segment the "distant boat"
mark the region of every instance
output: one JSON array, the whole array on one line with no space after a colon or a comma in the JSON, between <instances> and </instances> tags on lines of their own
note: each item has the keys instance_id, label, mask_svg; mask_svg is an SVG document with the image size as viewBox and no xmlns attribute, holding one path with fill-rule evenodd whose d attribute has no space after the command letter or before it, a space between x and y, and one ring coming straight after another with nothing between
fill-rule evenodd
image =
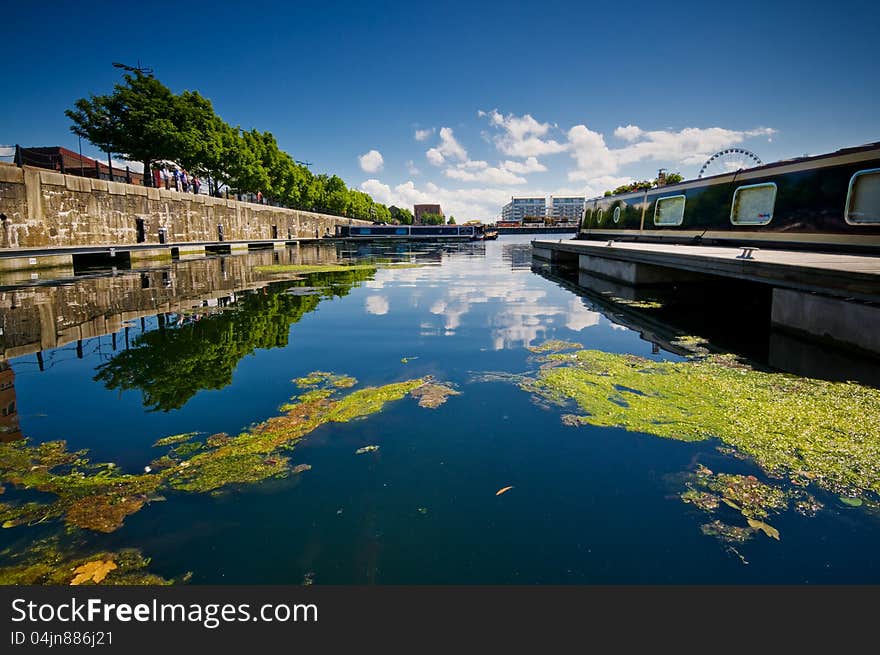
<instances>
[{"instance_id":1,"label":"distant boat","mask_svg":"<svg viewBox=\"0 0 880 655\"><path fill-rule=\"evenodd\" d=\"M493 228L485 230L483 234L483 240L495 240L498 238L499 234L498 230Z\"/></svg>"}]
</instances>

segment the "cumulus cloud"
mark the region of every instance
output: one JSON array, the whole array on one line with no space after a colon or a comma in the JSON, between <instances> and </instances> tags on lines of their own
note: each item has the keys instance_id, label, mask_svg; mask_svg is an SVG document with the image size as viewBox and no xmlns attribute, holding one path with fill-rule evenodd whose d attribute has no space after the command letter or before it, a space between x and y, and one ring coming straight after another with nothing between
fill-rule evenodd
<instances>
[{"instance_id":1,"label":"cumulus cloud","mask_svg":"<svg viewBox=\"0 0 880 655\"><path fill-rule=\"evenodd\" d=\"M444 170L444 175L452 179L468 182L482 182L492 184L525 184L527 180L505 168L489 166L486 161L469 161Z\"/></svg>"},{"instance_id":2,"label":"cumulus cloud","mask_svg":"<svg viewBox=\"0 0 880 655\"><path fill-rule=\"evenodd\" d=\"M420 175L421 173L420 169L416 166L413 160L407 160L406 165L407 171L409 175L416 176Z\"/></svg>"},{"instance_id":3,"label":"cumulus cloud","mask_svg":"<svg viewBox=\"0 0 880 655\"><path fill-rule=\"evenodd\" d=\"M563 152L567 149L567 145L552 139L544 138L553 126L548 123L542 123L533 118L529 113L519 117L513 114L502 115L496 108L488 112L480 110L477 115L487 118L491 126L502 132L492 139L499 151L508 156L526 158Z\"/></svg>"},{"instance_id":4,"label":"cumulus cloud","mask_svg":"<svg viewBox=\"0 0 880 655\"><path fill-rule=\"evenodd\" d=\"M415 129L414 136L415 140L420 141L424 141L428 139L435 132L435 128L429 128L427 129Z\"/></svg>"},{"instance_id":5,"label":"cumulus cloud","mask_svg":"<svg viewBox=\"0 0 880 655\"><path fill-rule=\"evenodd\" d=\"M571 156L576 160L577 168L567 174L570 180L589 180L617 173L621 167L638 162L649 161L671 162L682 165L699 165L716 151L742 142L746 139L759 136L772 136L777 130L764 127L739 131L719 127L701 128L688 127L678 131L670 130L646 130L634 125L621 126L615 129L614 135L629 144L620 148L609 148L605 142L603 135L582 124L571 128L567 134Z\"/></svg>"},{"instance_id":6,"label":"cumulus cloud","mask_svg":"<svg viewBox=\"0 0 880 655\"><path fill-rule=\"evenodd\" d=\"M362 170L369 173L374 173L382 170L384 163L383 155L378 151L374 149L358 157L359 163Z\"/></svg>"},{"instance_id":7,"label":"cumulus cloud","mask_svg":"<svg viewBox=\"0 0 880 655\"><path fill-rule=\"evenodd\" d=\"M441 127L439 134L440 136L440 144L430 149L426 152L426 156L431 164L437 166L441 166L449 160L467 161L468 157L467 151L460 144L454 136L453 130L448 127Z\"/></svg>"},{"instance_id":8,"label":"cumulus cloud","mask_svg":"<svg viewBox=\"0 0 880 655\"><path fill-rule=\"evenodd\" d=\"M513 189L500 187L481 186L469 188L453 189L439 186L430 182L418 187L412 180L393 186L373 178L365 181L359 186L360 190L370 194L375 200L384 204L410 208L415 204L439 203L446 215L453 215L460 219L492 219L498 215L503 204L509 201Z\"/></svg>"},{"instance_id":9,"label":"cumulus cloud","mask_svg":"<svg viewBox=\"0 0 880 655\"><path fill-rule=\"evenodd\" d=\"M542 164L533 156L523 161L505 160L502 164L503 168L513 173L526 174L537 172L543 172L548 170L546 166Z\"/></svg>"},{"instance_id":10,"label":"cumulus cloud","mask_svg":"<svg viewBox=\"0 0 880 655\"><path fill-rule=\"evenodd\" d=\"M639 137L643 132L639 127L630 124L624 127L619 125L614 131L614 135L619 138L628 141L632 141Z\"/></svg>"}]
</instances>

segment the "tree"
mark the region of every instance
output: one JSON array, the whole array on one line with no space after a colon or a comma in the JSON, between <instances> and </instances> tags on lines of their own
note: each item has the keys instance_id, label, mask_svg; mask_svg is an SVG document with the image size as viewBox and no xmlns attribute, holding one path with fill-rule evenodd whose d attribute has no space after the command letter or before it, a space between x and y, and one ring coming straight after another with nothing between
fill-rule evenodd
<instances>
[{"instance_id":1,"label":"tree","mask_svg":"<svg viewBox=\"0 0 880 655\"><path fill-rule=\"evenodd\" d=\"M424 213L421 218L421 223L427 225L442 225L445 223L445 219L442 214Z\"/></svg>"},{"instance_id":2,"label":"tree","mask_svg":"<svg viewBox=\"0 0 880 655\"><path fill-rule=\"evenodd\" d=\"M64 112L73 121L72 132L109 153L116 152L131 160L144 162L145 181L150 181L151 163L156 160L173 158L179 151L182 145L179 131L174 119L176 113L175 98L171 91L154 77L138 72L124 74L124 84L116 84L112 94L79 99L74 104L74 108Z\"/></svg>"},{"instance_id":3,"label":"tree","mask_svg":"<svg viewBox=\"0 0 880 655\"><path fill-rule=\"evenodd\" d=\"M411 225L413 221L413 214L407 209L397 207L393 205L388 208L391 219L399 224L407 225Z\"/></svg>"},{"instance_id":4,"label":"tree","mask_svg":"<svg viewBox=\"0 0 880 655\"><path fill-rule=\"evenodd\" d=\"M124 74L122 83L116 84L112 94L80 99L65 113L72 121L71 131L104 151L145 163L145 184L151 184L151 163L160 160L172 160L191 173L208 178L210 193L217 194L222 185L242 192L262 192L263 196L290 207L368 219L391 221L392 215L387 207L377 203L366 193L349 188L337 175L315 175L280 148L273 134L253 129L246 131L228 124L216 114L210 101L195 91L184 91L177 96L154 77L135 70L133 74ZM412 214L407 210L399 210L400 222L412 223Z\"/></svg>"},{"instance_id":5,"label":"tree","mask_svg":"<svg viewBox=\"0 0 880 655\"><path fill-rule=\"evenodd\" d=\"M456 223L454 216L450 215L449 220L448 218L447 224L451 225L455 225Z\"/></svg>"}]
</instances>

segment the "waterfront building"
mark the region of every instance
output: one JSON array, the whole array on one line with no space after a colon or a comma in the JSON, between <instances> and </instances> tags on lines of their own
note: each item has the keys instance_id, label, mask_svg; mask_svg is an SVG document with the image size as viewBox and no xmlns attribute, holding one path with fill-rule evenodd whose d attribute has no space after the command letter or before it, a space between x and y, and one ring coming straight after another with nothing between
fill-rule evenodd
<instances>
[{"instance_id":1,"label":"waterfront building","mask_svg":"<svg viewBox=\"0 0 880 655\"><path fill-rule=\"evenodd\" d=\"M561 197L551 196L548 214L555 222L564 223L578 223L582 216L586 200L584 196L570 197Z\"/></svg>"},{"instance_id":2,"label":"waterfront building","mask_svg":"<svg viewBox=\"0 0 880 655\"><path fill-rule=\"evenodd\" d=\"M107 180L111 179L110 168L107 164L89 157L80 155L66 148L58 146L47 147L19 147L15 156L21 164L54 170L63 173ZM138 185L143 185L143 174L131 171L126 172L125 168L113 166L112 175L112 181L127 182Z\"/></svg>"},{"instance_id":3,"label":"waterfront building","mask_svg":"<svg viewBox=\"0 0 880 655\"><path fill-rule=\"evenodd\" d=\"M443 216L442 210L440 204L418 204L414 206L413 216L414 215L414 224L422 224L422 217L426 214L436 214Z\"/></svg>"},{"instance_id":4,"label":"waterfront building","mask_svg":"<svg viewBox=\"0 0 880 655\"><path fill-rule=\"evenodd\" d=\"M502 209L502 221L507 222L516 222L521 223L527 218L531 219L540 218L542 222L547 214L546 198L542 197L517 197L513 196L510 202L505 205Z\"/></svg>"}]
</instances>

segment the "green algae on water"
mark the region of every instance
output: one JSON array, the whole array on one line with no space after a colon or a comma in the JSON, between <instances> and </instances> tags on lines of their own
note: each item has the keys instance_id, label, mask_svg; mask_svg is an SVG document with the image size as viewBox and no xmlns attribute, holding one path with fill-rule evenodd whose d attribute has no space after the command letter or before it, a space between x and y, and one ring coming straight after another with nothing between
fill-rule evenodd
<instances>
[{"instance_id":1,"label":"green algae on water","mask_svg":"<svg viewBox=\"0 0 880 655\"><path fill-rule=\"evenodd\" d=\"M326 388L330 387L341 388L349 388L355 385L357 380L351 376L339 375L331 372L315 371L305 376L293 380L293 382L299 389L314 389L319 387Z\"/></svg>"},{"instance_id":2,"label":"green algae on water","mask_svg":"<svg viewBox=\"0 0 880 655\"><path fill-rule=\"evenodd\" d=\"M546 401L561 404L575 403L582 412L568 423L620 428L683 441L697 441L714 437L753 458L766 472L788 476L794 484L812 484L851 497L880 493L880 391L852 383L829 382L755 370L728 356L715 356L681 362L658 362L639 357L583 349L571 355L550 354L545 359L557 366L543 368L535 379L524 379L520 387Z\"/></svg>"},{"instance_id":3,"label":"green algae on water","mask_svg":"<svg viewBox=\"0 0 880 655\"><path fill-rule=\"evenodd\" d=\"M170 445L177 444L189 441L200 433L198 432L189 432L180 434L172 435L158 439L153 445L153 447L162 447Z\"/></svg>"},{"instance_id":4,"label":"green algae on water","mask_svg":"<svg viewBox=\"0 0 880 655\"><path fill-rule=\"evenodd\" d=\"M120 585L168 585L189 580L189 573L176 579L165 579L146 570L150 562L138 549L128 548L113 551L90 551L86 554L61 546L57 538L49 538L38 541L21 551L6 550L0 553L0 585L60 585L83 584ZM104 568L108 570L104 577L98 576L99 583L88 580L80 582L77 571L81 571L98 562L113 564Z\"/></svg>"},{"instance_id":5,"label":"green algae on water","mask_svg":"<svg viewBox=\"0 0 880 655\"><path fill-rule=\"evenodd\" d=\"M527 350L533 353L555 353L583 348L583 345L579 343L555 339L545 341L540 344L533 346L527 346Z\"/></svg>"},{"instance_id":6,"label":"green algae on water","mask_svg":"<svg viewBox=\"0 0 880 655\"><path fill-rule=\"evenodd\" d=\"M437 398L437 387L452 392L449 388L432 382L431 378L420 378L352 391L341 397L334 396L357 382L354 378L323 372L316 372L298 380L298 384L311 389L282 407L282 414L262 422L235 436L213 434L204 441L184 441L179 434L164 443L175 445L167 454L152 461L143 474L126 474L112 464L89 462L84 451L69 452L64 441L49 442L33 446L26 440L0 444L0 481L25 490L34 490L50 494L52 500L0 504L0 520L5 529L63 518L69 527L111 533L121 527L126 518L142 509L160 490L169 488L184 492L212 492L228 485L256 483L274 477L285 477L291 473L289 458L282 452L289 450L302 438L324 424L365 418L382 410L387 403L400 400L421 387L432 384L430 397Z\"/></svg>"}]
</instances>

